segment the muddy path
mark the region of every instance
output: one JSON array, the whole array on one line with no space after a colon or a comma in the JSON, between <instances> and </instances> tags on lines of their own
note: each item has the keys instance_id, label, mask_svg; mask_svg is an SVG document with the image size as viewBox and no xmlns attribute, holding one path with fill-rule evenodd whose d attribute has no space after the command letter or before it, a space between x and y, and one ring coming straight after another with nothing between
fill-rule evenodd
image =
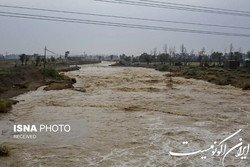
<instances>
[{"instance_id":1,"label":"muddy path","mask_svg":"<svg viewBox=\"0 0 250 167\"><path fill-rule=\"evenodd\" d=\"M76 78L78 82L73 86L85 88L88 92L84 93L72 90L46 91L39 89L14 98L20 101L11 112L3 116L3 120L10 120L40 123L62 121L83 121L86 129L86 136L82 139L76 135L79 140L72 139L60 142L62 139L33 142L15 143L4 141L11 151L11 157L0 158L0 166L56 166L60 167L77 166L188 166L221 166L221 157L208 157L202 160L200 155L177 157L171 156L168 151L181 152L190 152L208 148L215 141L220 141L242 128L239 135L246 143L250 143L250 92L228 86L220 86L197 80L180 78L173 78L173 85L169 86L169 81L162 72L151 69L127 67L109 67L110 63L105 63L90 65L83 65L79 71L66 72L66 75ZM242 160L232 155L226 156L225 165L240 166L246 166L250 164L249 160ZM183 141L188 141L187 145L183 145Z\"/></svg>"}]
</instances>

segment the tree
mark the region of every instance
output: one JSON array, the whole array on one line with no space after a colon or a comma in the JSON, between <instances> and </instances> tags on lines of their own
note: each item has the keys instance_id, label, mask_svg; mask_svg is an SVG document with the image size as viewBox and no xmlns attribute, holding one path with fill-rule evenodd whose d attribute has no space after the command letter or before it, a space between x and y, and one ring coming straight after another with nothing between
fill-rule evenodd
<instances>
[{"instance_id":1,"label":"tree","mask_svg":"<svg viewBox=\"0 0 250 167\"><path fill-rule=\"evenodd\" d=\"M67 59L69 54L70 54L70 51L66 51L65 54L65 59Z\"/></svg>"},{"instance_id":2,"label":"tree","mask_svg":"<svg viewBox=\"0 0 250 167\"><path fill-rule=\"evenodd\" d=\"M185 66L187 64L186 61L186 53L187 51L183 43L180 48L181 55L180 60L181 61L179 62L184 61Z\"/></svg>"},{"instance_id":3,"label":"tree","mask_svg":"<svg viewBox=\"0 0 250 167\"><path fill-rule=\"evenodd\" d=\"M101 61L102 57L100 56L98 56L99 61Z\"/></svg>"},{"instance_id":4,"label":"tree","mask_svg":"<svg viewBox=\"0 0 250 167\"><path fill-rule=\"evenodd\" d=\"M193 48L188 55L187 53L187 63L191 62L193 59L195 55L194 52Z\"/></svg>"},{"instance_id":5,"label":"tree","mask_svg":"<svg viewBox=\"0 0 250 167\"><path fill-rule=\"evenodd\" d=\"M21 54L20 56L20 60L22 64L23 65L24 65L25 57L26 59L26 54Z\"/></svg>"},{"instance_id":6,"label":"tree","mask_svg":"<svg viewBox=\"0 0 250 167\"><path fill-rule=\"evenodd\" d=\"M166 43L163 47L163 50L166 55L168 52L168 47Z\"/></svg>"},{"instance_id":7,"label":"tree","mask_svg":"<svg viewBox=\"0 0 250 167\"><path fill-rule=\"evenodd\" d=\"M29 58L26 54L25 59L25 65L27 65L28 60L29 62Z\"/></svg>"},{"instance_id":8,"label":"tree","mask_svg":"<svg viewBox=\"0 0 250 167\"><path fill-rule=\"evenodd\" d=\"M120 60L125 60L126 56L127 55L124 54L120 55Z\"/></svg>"},{"instance_id":9,"label":"tree","mask_svg":"<svg viewBox=\"0 0 250 167\"><path fill-rule=\"evenodd\" d=\"M250 51L248 51L247 54L247 58L250 58Z\"/></svg>"},{"instance_id":10,"label":"tree","mask_svg":"<svg viewBox=\"0 0 250 167\"><path fill-rule=\"evenodd\" d=\"M51 62L54 63L56 59L52 56L50 59Z\"/></svg>"},{"instance_id":11,"label":"tree","mask_svg":"<svg viewBox=\"0 0 250 167\"><path fill-rule=\"evenodd\" d=\"M172 48L169 48L170 62L170 66L172 63L173 62L174 62L176 56L175 51L175 47L170 47Z\"/></svg>"},{"instance_id":12,"label":"tree","mask_svg":"<svg viewBox=\"0 0 250 167\"><path fill-rule=\"evenodd\" d=\"M170 55L169 57L169 54L165 53L160 54L158 55L158 59L160 62L165 64L169 59Z\"/></svg>"},{"instance_id":13,"label":"tree","mask_svg":"<svg viewBox=\"0 0 250 167\"><path fill-rule=\"evenodd\" d=\"M124 59L126 61L131 62L131 56L125 56Z\"/></svg>"},{"instance_id":14,"label":"tree","mask_svg":"<svg viewBox=\"0 0 250 167\"><path fill-rule=\"evenodd\" d=\"M134 57L136 56L132 55L132 63L139 62L139 57Z\"/></svg>"},{"instance_id":15,"label":"tree","mask_svg":"<svg viewBox=\"0 0 250 167\"><path fill-rule=\"evenodd\" d=\"M114 56L115 55L110 55L110 59L113 60Z\"/></svg>"},{"instance_id":16,"label":"tree","mask_svg":"<svg viewBox=\"0 0 250 167\"><path fill-rule=\"evenodd\" d=\"M229 52L230 56L230 60L233 60L233 48L234 50L233 45L231 42L229 49L230 49L230 54Z\"/></svg>"},{"instance_id":17,"label":"tree","mask_svg":"<svg viewBox=\"0 0 250 167\"><path fill-rule=\"evenodd\" d=\"M157 48L154 48L153 51L153 60L156 64L157 58Z\"/></svg>"},{"instance_id":18,"label":"tree","mask_svg":"<svg viewBox=\"0 0 250 167\"><path fill-rule=\"evenodd\" d=\"M211 54L211 58L212 62L219 62L219 64L221 64L222 58L223 53L219 52L214 52Z\"/></svg>"},{"instance_id":19,"label":"tree","mask_svg":"<svg viewBox=\"0 0 250 167\"><path fill-rule=\"evenodd\" d=\"M240 61L240 58L241 60L243 56L242 53L238 52L234 52L233 56L234 58L234 60L239 61Z\"/></svg>"},{"instance_id":20,"label":"tree","mask_svg":"<svg viewBox=\"0 0 250 167\"><path fill-rule=\"evenodd\" d=\"M198 56L199 63L200 61L200 66L202 66L202 61L205 54L205 48L204 46L201 50L201 51L198 52L199 58Z\"/></svg>"},{"instance_id":21,"label":"tree","mask_svg":"<svg viewBox=\"0 0 250 167\"><path fill-rule=\"evenodd\" d=\"M34 66L38 66L39 65L41 60L40 56L37 56L36 59L36 65Z\"/></svg>"},{"instance_id":22,"label":"tree","mask_svg":"<svg viewBox=\"0 0 250 167\"><path fill-rule=\"evenodd\" d=\"M143 61L147 62L147 66L152 60L152 56L146 53L142 53L144 54L141 54L139 58L141 60L139 61Z\"/></svg>"}]
</instances>

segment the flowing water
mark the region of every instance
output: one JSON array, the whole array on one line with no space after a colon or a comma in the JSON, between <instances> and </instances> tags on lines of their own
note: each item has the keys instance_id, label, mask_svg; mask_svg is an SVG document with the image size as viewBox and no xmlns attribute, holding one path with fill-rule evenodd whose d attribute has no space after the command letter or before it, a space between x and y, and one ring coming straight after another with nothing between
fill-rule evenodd
<instances>
[{"instance_id":1,"label":"flowing water","mask_svg":"<svg viewBox=\"0 0 250 167\"><path fill-rule=\"evenodd\" d=\"M75 134L75 139L66 139L60 138L42 141L13 143L9 141L5 141L11 152L10 157L0 157L0 166L56 166L60 167L87 166L177 166L221 166L221 157L209 157L202 159L200 154L190 156L176 157L170 155L168 151L179 152L190 152L207 149L215 141L221 141L238 130L242 129L239 135L246 144L250 142L249 112L250 108L250 92L241 90L230 86L220 86L197 80L180 78L173 78L173 85L169 84L169 80L164 73L151 69L123 67L109 67L110 63L105 62L94 65L83 65L79 71L66 72L66 75L76 78L78 82L73 86L85 88L87 93L72 90L44 91L42 88L16 97L20 102L14 106L11 112L2 116L3 120L22 121L30 123L40 123L64 121L80 121L84 122L86 133L83 138ZM241 160L230 153L225 160L225 165L238 166L249 166L249 160ZM188 144L183 144L183 141L188 141Z\"/></svg>"}]
</instances>

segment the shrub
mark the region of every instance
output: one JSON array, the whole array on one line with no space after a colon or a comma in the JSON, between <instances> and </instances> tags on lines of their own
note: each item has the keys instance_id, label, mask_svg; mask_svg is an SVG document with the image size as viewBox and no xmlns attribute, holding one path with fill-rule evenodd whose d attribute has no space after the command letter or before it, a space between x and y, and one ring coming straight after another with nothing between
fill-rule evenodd
<instances>
[{"instance_id":1,"label":"shrub","mask_svg":"<svg viewBox=\"0 0 250 167\"><path fill-rule=\"evenodd\" d=\"M159 66L159 71L168 71L169 70L169 66L168 65L164 65L160 67Z\"/></svg>"},{"instance_id":2,"label":"shrub","mask_svg":"<svg viewBox=\"0 0 250 167\"><path fill-rule=\"evenodd\" d=\"M250 83L246 83L243 87L243 90L250 90Z\"/></svg>"},{"instance_id":3,"label":"shrub","mask_svg":"<svg viewBox=\"0 0 250 167\"><path fill-rule=\"evenodd\" d=\"M175 66L182 66L182 63L181 62L177 62L176 64L175 62Z\"/></svg>"},{"instance_id":4,"label":"shrub","mask_svg":"<svg viewBox=\"0 0 250 167\"><path fill-rule=\"evenodd\" d=\"M6 146L0 145L0 156L8 156L9 155L9 151Z\"/></svg>"},{"instance_id":5,"label":"shrub","mask_svg":"<svg viewBox=\"0 0 250 167\"><path fill-rule=\"evenodd\" d=\"M208 82L211 82L216 80L217 79L216 75L207 75L207 78Z\"/></svg>"},{"instance_id":6,"label":"shrub","mask_svg":"<svg viewBox=\"0 0 250 167\"><path fill-rule=\"evenodd\" d=\"M0 113L6 113L12 109L12 103L11 102L6 100L0 99Z\"/></svg>"},{"instance_id":7,"label":"shrub","mask_svg":"<svg viewBox=\"0 0 250 167\"><path fill-rule=\"evenodd\" d=\"M46 77L56 78L60 77L59 74L54 67L48 67L45 69L45 73Z\"/></svg>"},{"instance_id":8,"label":"shrub","mask_svg":"<svg viewBox=\"0 0 250 167\"><path fill-rule=\"evenodd\" d=\"M208 80L209 81L216 80L217 77L214 75L209 75L207 76Z\"/></svg>"},{"instance_id":9,"label":"shrub","mask_svg":"<svg viewBox=\"0 0 250 167\"><path fill-rule=\"evenodd\" d=\"M228 85L229 83L225 80L222 79L218 81L218 84L221 85Z\"/></svg>"}]
</instances>

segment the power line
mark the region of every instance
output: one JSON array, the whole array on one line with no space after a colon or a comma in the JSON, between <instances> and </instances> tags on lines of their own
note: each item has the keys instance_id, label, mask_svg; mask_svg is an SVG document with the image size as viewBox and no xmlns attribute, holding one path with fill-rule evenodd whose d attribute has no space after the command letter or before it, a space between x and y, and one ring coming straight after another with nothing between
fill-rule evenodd
<instances>
[{"instance_id":1,"label":"power line","mask_svg":"<svg viewBox=\"0 0 250 167\"><path fill-rule=\"evenodd\" d=\"M58 54L46 48L46 52L47 51L57 56L61 55L59 54Z\"/></svg>"},{"instance_id":2,"label":"power line","mask_svg":"<svg viewBox=\"0 0 250 167\"><path fill-rule=\"evenodd\" d=\"M179 6L190 7L197 8L206 9L217 10L231 12L245 13L250 14L250 11L243 11L230 9L220 8L208 7L204 6L192 5L186 4L174 3L166 2L151 0L140 0L138 1L143 1L162 4L167 4Z\"/></svg>"},{"instance_id":3,"label":"power line","mask_svg":"<svg viewBox=\"0 0 250 167\"><path fill-rule=\"evenodd\" d=\"M95 1L111 3L118 4L124 4L136 6L142 6L158 8L169 9L178 10L194 12L209 13L216 14L231 15L235 16L250 17L250 14L246 13L231 12L215 10L211 10L198 8L184 7L171 5L159 4L144 2L139 2L124 0L93 0Z\"/></svg>"},{"instance_id":4,"label":"power line","mask_svg":"<svg viewBox=\"0 0 250 167\"><path fill-rule=\"evenodd\" d=\"M82 15L86 15L102 17L114 18L125 19L135 20L148 21L156 22L169 23L181 24L192 25L202 26L215 27L227 28L240 29L250 29L250 27L246 27L227 25L209 24L200 23L190 22L185 22L169 20L151 19L147 18L129 17L124 16L108 15L100 14L96 14L84 12L67 11L50 9L39 8L35 8L19 6L1 5L0 6L1 7L10 8L21 9L38 11L53 12L60 13L75 14Z\"/></svg>"},{"instance_id":5,"label":"power line","mask_svg":"<svg viewBox=\"0 0 250 167\"><path fill-rule=\"evenodd\" d=\"M22 18L39 20L56 21L60 22L77 23L85 24L100 25L110 26L117 27L133 28L138 29L154 30L163 31L182 32L190 33L203 34L219 35L228 36L248 37L250 37L250 34L229 33L223 32L209 31L197 30L189 29L185 29L166 27L153 26L134 24L130 24L111 22L101 21L89 20L77 19L71 18L59 17L40 15L36 15L19 13L7 12L0 12L1 13L0 16Z\"/></svg>"}]
</instances>

